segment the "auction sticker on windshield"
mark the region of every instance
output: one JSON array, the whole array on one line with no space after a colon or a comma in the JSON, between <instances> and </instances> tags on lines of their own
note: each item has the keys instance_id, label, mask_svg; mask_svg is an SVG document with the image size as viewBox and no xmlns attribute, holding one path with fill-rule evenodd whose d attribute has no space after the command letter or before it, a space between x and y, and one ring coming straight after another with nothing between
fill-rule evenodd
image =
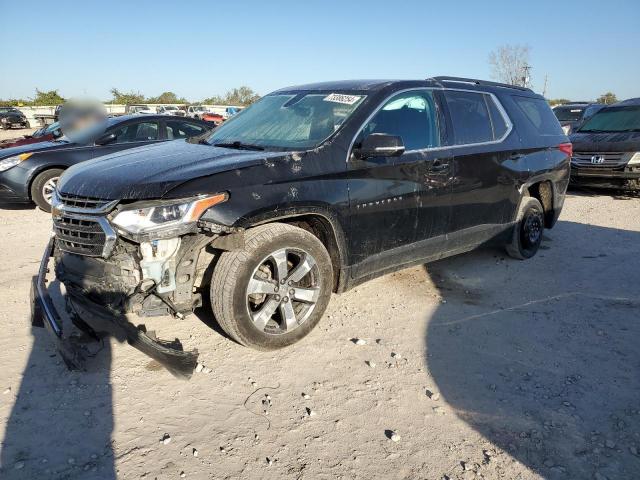
<instances>
[{"instance_id":1,"label":"auction sticker on windshield","mask_svg":"<svg viewBox=\"0 0 640 480\"><path fill-rule=\"evenodd\" d=\"M352 105L358 101L362 96L352 95L341 94L335 93L331 93L326 97L322 100L329 102L339 103L343 104Z\"/></svg>"}]
</instances>

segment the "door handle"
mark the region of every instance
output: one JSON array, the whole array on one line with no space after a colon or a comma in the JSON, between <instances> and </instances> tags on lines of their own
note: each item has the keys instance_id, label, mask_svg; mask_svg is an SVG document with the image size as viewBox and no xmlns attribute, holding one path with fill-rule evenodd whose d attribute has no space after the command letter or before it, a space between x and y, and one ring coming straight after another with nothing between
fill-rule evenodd
<instances>
[{"instance_id":1,"label":"door handle","mask_svg":"<svg viewBox=\"0 0 640 480\"><path fill-rule=\"evenodd\" d=\"M429 169L430 171L441 172L439 171L444 171L449 169L449 164L448 162L444 162L439 159L435 159L431 165Z\"/></svg>"}]
</instances>

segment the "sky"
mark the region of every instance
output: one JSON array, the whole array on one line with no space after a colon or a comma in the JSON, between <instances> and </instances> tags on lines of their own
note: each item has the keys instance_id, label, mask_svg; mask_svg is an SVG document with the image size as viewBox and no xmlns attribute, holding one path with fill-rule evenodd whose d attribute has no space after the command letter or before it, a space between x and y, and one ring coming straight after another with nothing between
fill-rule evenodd
<instances>
[{"instance_id":1,"label":"sky","mask_svg":"<svg viewBox=\"0 0 640 480\"><path fill-rule=\"evenodd\" d=\"M111 88L154 96L168 90L195 102L245 84L261 94L289 85L339 79L386 78L420 79L440 74L491 79L489 53L502 44L529 45L532 88L541 93L547 75L547 97L589 101L610 90L620 99L640 96L640 0L470 1L387 0L209 1L190 0L82 1L0 0L2 41L0 45L0 98L33 97L36 88L43 90L57 89L63 97L88 96L108 100Z\"/></svg>"}]
</instances>

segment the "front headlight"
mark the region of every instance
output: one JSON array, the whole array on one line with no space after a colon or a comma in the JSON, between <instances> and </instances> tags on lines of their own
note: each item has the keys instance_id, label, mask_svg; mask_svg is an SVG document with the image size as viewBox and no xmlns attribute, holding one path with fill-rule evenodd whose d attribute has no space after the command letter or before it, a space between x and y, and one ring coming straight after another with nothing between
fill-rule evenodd
<instances>
[{"instance_id":1,"label":"front headlight","mask_svg":"<svg viewBox=\"0 0 640 480\"><path fill-rule=\"evenodd\" d=\"M175 231L177 233L198 221L200 217L207 209L228 199L227 192L214 195L187 200L182 200L141 208L133 208L124 210L116 214L112 221L115 226L133 235L137 235L161 232Z\"/></svg>"},{"instance_id":2,"label":"front headlight","mask_svg":"<svg viewBox=\"0 0 640 480\"><path fill-rule=\"evenodd\" d=\"M0 172L5 171L15 166L21 162L28 159L34 153L24 153L17 155L13 156L0 160Z\"/></svg>"},{"instance_id":3,"label":"front headlight","mask_svg":"<svg viewBox=\"0 0 640 480\"><path fill-rule=\"evenodd\" d=\"M640 152L636 152L631 158L628 163L628 165L636 165L640 164Z\"/></svg>"}]
</instances>

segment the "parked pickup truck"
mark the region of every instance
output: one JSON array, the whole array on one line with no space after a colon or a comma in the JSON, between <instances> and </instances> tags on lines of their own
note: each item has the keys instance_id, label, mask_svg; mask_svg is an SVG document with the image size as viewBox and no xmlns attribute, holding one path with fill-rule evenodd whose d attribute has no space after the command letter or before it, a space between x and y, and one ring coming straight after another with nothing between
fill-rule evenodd
<instances>
[{"instance_id":1,"label":"parked pickup truck","mask_svg":"<svg viewBox=\"0 0 640 480\"><path fill-rule=\"evenodd\" d=\"M84 350L68 340L69 329L61 319L71 315L74 324L94 339L107 332L150 355L178 375L189 376L196 363L197 351L184 351L180 342L165 342L146 332L139 317L170 314L181 319L206 302L221 327L238 343L260 350L280 349L300 340L318 324L333 292L343 292L367 280L395 270L457 254L490 244L504 245L511 256L523 260L535 255L543 239L543 229L553 227L561 212L569 177L571 145L543 97L527 89L471 79L441 77L415 81L346 81L295 86L273 92L211 132L198 137L137 148L71 167L60 179L52 208L54 235L44 253L39 275L34 282L34 323L48 326L69 364L82 365ZM44 282L51 255L57 279L65 285L67 312L56 312Z\"/></svg>"}]
</instances>

